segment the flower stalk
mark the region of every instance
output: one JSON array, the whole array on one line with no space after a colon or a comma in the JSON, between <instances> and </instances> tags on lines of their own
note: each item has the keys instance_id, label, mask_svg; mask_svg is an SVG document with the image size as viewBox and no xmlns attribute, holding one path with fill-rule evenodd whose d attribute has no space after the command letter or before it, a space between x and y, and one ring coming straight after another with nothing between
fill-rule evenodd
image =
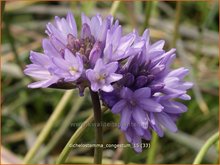
<instances>
[{"instance_id":1,"label":"flower stalk","mask_svg":"<svg viewBox=\"0 0 220 165\"><path fill-rule=\"evenodd\" d=\"M100 103L99 98L99 96L97 92L93 92L90 88L90 93L93 105L94 117L94 119L96 128L95 132L96 131L95 135L96 140L96 144L99 144L95 147L94 156L94 164L101 164L102 162L102 150L103 150L101 146L103 144L102 127L102 115Z\"/></svg>"}]
</instances>

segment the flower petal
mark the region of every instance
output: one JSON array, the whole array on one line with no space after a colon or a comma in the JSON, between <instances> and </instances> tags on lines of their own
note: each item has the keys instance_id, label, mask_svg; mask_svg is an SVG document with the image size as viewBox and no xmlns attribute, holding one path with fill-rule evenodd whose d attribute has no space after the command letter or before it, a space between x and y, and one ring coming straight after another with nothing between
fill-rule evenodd
<instances>
[{"instance_id":1,"label":"flower petal","mask_svg":"<svg viewBox=\"0 0 220 165\"><path fill-rule=\"evenodd\" d=\"M187 107L183 104L175 101L171 101L165 100L166 101L162 101L161 103L164 107L164 111L168 113L176 114L185 112L187 111Z\"/></svg>"},{"instance_id":2,"label":"flower petal","mask_svg":"<svg viewBox=\"0 0 220 165\"><path fill-rule=\"evenodd\" d=\"M111 111L114 113L118 113L122 111L125 107L126 105L126 101L125 100L121 100L115 104L112 108Z\"/></svg>"},{"instance_id":3,"label":"flower petal","mask_svg":"<svg viewBox=\"0 0 220 165\"><path fill-rule=\"evenodd\" d=\"M91 84L95 82L96 82L96 81L98 77L98 75L93 71L95 70L89 69L87 70L86 71L86 75L89 80Z\"/></svg>"},{"instance_id":4,"label":"flower petal","mask_svg":"<svg viewBox=\"0 0 220 165\"><path fill-rule=\"evenodd\" d=\"M158 121L164 126L170 130L170 131L175 132L177 131L177 129L176 125L170 117L165 113L160 113L156 114Z\"/></svg>"},{"instance_id":5,"label":"flower petal","mask_svg":"<svg viewBox=\"0 0 220 165\"><path fill-rule=\"evenodd\" d=\"M151 96L151 89L147 87L143 87L145 88L141 88L135 91L134 94L134 98L139 99L137 100L141 99L148 98Z\"/></svg>"},{"instance_id":6,"label":"flower petal","mask_svg":"<svg viewBox=\"0 0 220 165\"><path fill-rule=\"evenodd\" d=\"M91 36L92 34L91 35L91 30L88 24L84 23L82 26L81 34L81 38L85 39L86 38Z\"/></svg>"},{"instance_id":7,"label":"flower petal","mask_svg":"<svg viewBox=\"0 0 220 165\"><path fill-rule=\"evenodd\" d=\"M150 131L146 129L143 136L145 140L151 140L152 137Z\"/></svg>"},{"instance_id":8,"label":"flower petal","mask_svg":"<svg viewBox=\"0 0 220 165\"><path fill-rule=\"evenodd\" d=\"M120 96L125 99L130 98L133 96L133 91L126 87L123 87L120 92Z\"/></svg>"},{"instance_id":9,"label":"flower petal","mask_svg":"<svg viewBox=\"0 0 220 165\"><path fill-rule=\"evenodd\" d=\"M101 91L102 90L106 92L110 92L114 90L115 89L111 86L113 85L104 85L101 87Z\"/></svg>"},{"instance_id":10,"label":"flower petal","mask_svg":"<svg viewBox=\"0 0 220 165\"><path fill-rule=\"evenodd\" d=\"M118 68L118 62L112 62L106 65L105 66L105 71L108 73L114 73Z\"/></svg>"},{"instance_id":11,"label":"flower petal","mask_svg":"<svg viewBox=\"0 0 220 165\"><path fill-rule=\"evenodd\" d=\"M173 77L178 77L179 79L183 79L189 72L189 70L182 67L177 69L176 69L172 71L168 74L168 76Z\"/></svg>"},{"instance_id":12,"label":"flower petal","mask_svg":"<svg viewBox=\"0 0 220 165\"><path fill-rule=\"evenodd\" d=\"M122 131L126 131L126 130L128 127L129 126L131 117L132 111L130 108L129 110L127 106L121 113L120 127Z\"/></svg>"},{"instance_id":13,"label":"flower petal","mask_svg":"<svg viewBox=\"0 0 220 165\"><path fill-rule=\"evenodd\" d=\"M46 88L54 83L55 83L59 80L58 79L57 77L52 77L51 79L40 81L32 83L27 86L30 88Z\"/></svg>"},{"instance_id":14,"label":"flower petal","mask_svg":"<svg viewBox=\"0 0 220 165\"><path fill-rule=\"evenodd\" d=\"M63 70L68 71L70 66L68 62L63 59L54 57L55 58L52 58L53 63L58 67Z\"/></svg>"},{"instance_id":15,"label":"flower petal","mask_svg":"<svg viewBox=\"0 0 220 165\"><path fill-rule=\"evenodd\" d=\"M51 61L50 60L48 56L44 54L32 51L30 53L30 59L32 62L33 63L38 64L36 65L40 65L44 67L48 66Z\"/></svg>"},{"instance_id":16,"label":"flower petal","mask_svg":"<svg viewBox=\"0 0 220 165\"><path fill-rule=\"evenodd\" d=\"M51 57L55 56L56 57L61 57L61 56L57 50L56 48L55 50L55 48L52 44L49 39L43 39L42 44L44 51L45 54Z\"/></svg>"},{"instance_id":17,"label":"flower petal","mask_svg":"<svg viewBox=\"0 0 220 165\"><path fill-rule=\"evenodd\" d=\"M101 69L105 68L105 66L102 59L98 59L96 62L94 69L94 71L95 71L99 73Z\"/></svg>"},{"instance_id":18,"label":"flower petal","mask_svg":"<svg viewBox=\"0 0 220 165\"><path fill-rule=\"evenodd\" d=\"M157 102L151 99L142 99L138 100L139 102L139 104L138 105L145 110L149 112L161 112L163 110L163 106Z\"/></svg>"},{"instance_id":19,"label":"flower petal","mask_svg":"<svg viewBox=\"0 0 220 165\"><path fill-rule=\"evenodd\" d=\"M96 83L92 83L91 86L92 91L96 92L100 89L100 85L99 84L95 82Z\"/></svg>"},{"instance_id":20,"label":"flower petal","mask_svg":"<svg viewBox=\"0 0 220 165\"><path fill-rule=\"evenodd\" d=\"M119 80L123 77L121 74L120 74L112 73L108 76L107 81L109 83L115 82Z\"/></svg>"},{"instance_id":21,"label":"flower petal","mask_svg":"<svg viewBox=\"0 0 220 165\"><path fill-rule=\"evenodd\" d=\"M71 27L73 36L77 37L77 28L75 20L73 14L70 12L68 12L66 19L70 27Z\"/></svg>"},{"instance_id":22,"label":"flower petal","mask_svg":"<svg viewBox=\"0 0 220 165\"><path fill-rule=\"evenodd\" d=\"M142 137L136 136L134 136L133 139L132 143L133 143L134 150L138 153L142 152L141 138Z\"/></svg>"},{"instance_id":23,"label":"flower petal","mask_svg":"<svg viewBox=\"0 0 220 165\"><path fill-rule=\"evenodd\" d=\"M145 112L141 109L137 107L135 107L132 114L133 119L136 121L139 126L145 129L148 127L148 123L147 116L146 112Z\"/></svg>"}]
</instances>

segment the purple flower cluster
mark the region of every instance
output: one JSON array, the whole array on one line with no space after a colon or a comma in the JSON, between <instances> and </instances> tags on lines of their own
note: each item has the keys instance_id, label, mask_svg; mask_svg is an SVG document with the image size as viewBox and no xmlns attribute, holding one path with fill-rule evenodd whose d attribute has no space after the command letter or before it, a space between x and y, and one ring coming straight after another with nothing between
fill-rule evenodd
<instances>
[{"instance_id":1,"label":"purple flower cluster","mask_svg":"<svg viewBox=\"0 0 220 165\"><path fill-rule=\"evenodd\" d=\"M98 14L90 19L83 14L81 17L82 23L80 37L78 34L76 23L72 13L68 13L66 18L55 17L54 24L48 22L46 32L49 37L43 40L42 45L45 53L30 52L30 59L33 64L27 65L24 73L38 80L32 84L27 87L34 88L45 88L50 87L68 89L78 88L82 96L86 86L95 92L99 92L104 105L110 108L113 113L120 114L120 128L125 134L128 141L133 144L140 144L142 139L151 140L151 131L155 131L159 136L163 136L163 126L173 132L177 131L175 120L188 109L175 99L189 100L190 96L186 94L187 90L192 87L192 83L183 81L189 70L182 68L172 70L170 66L175 56L175 48L167 52L163 49L165 42L161 40L151 45L149 35L149 30L146 30L141 37L135 30L127 35L122 35L122 28L118 20L114 21L112 15L104 19ZM141 145L135 145L135 152L142 152Z\"/></svg>"},{"instance_id":2,"label":"purple flower cluster","mask_svg":"<svg viewBox=\"0 0 220 165\"><path fill-rule=\"evenodd\" d=\"M184 68L180 68L175 70L170 70L170 65L175 57L175 48L167 52L163 49L165 42L161 40L151 45L149 35L149 30L145 30L144 34L140 36L135 32L136 36L134 42L137 43L144 40L145 42L142 47L141 51L129 57L124 65L117 70L119 74L123 75L123 78L113 84L114 91L108 93L104 92L100 92L104 103L110 108L113 113L121 115L120 124L120 128L125 134L127 140L133 144L141 144L142 138L149 141L151 138L151 130L155 131L161 138L164 135L163 126L173 132L177 132L177 128L175 122L182 112L186 112L187 107L181 103L174 100L175 99L190 100L190 96L186 94L186 90L192 87L192 83L183 81L183 78L188 74L188 70ZM134 145L135 152L141 152L142 150L141 145Z\"/></svg>"},{"instance_id":3,"label":"purple flower cluster","mask_svg":"<svg viewBox=\"0 0 220 165\"><path fill-rule=\"evenodd\" d=\"M101 91L109 92L113 90L112 83L117 81L122 78L122 75L116 73L119 66L118 61L124 59L134 53L140 51L139 45L142 43L133 44L135 37L133 33L123 36L122 35L122 29L118 21L113 22L113 17L110 16L103 20L99 14L90 19L82 13L82 27L80 36L78 36L77 27L73 14L69 12L66 18L55 17L55 21L54 24L48 22L46 32L50 38L43 39L42 45L44 50L43 54L31 51L30 58L32 64L28 65L24 72L28 75L38 80L38 81L31 84L27 87L34 88L44 88L48 87L67 88L79 88L82 96L85 87L90 87L94 91L103 90Z\"/></svg>"}]
</instances>

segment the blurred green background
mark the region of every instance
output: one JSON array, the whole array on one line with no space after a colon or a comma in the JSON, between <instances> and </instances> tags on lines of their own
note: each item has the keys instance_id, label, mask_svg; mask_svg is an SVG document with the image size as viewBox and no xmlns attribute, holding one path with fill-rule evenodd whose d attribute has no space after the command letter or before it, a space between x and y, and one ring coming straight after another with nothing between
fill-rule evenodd
<instances>
[{"instance_id":1,"label":"blurred green background","mask_svg":"<svg viewBox=\"0 0 220 165\"><path fill-rule=\"evenodd\" d=\"M218 45L219 13L218 0L209 0L211 1L193 2L138 1L120 2L113 15L118 19L123 26L123 32L126 33L136 28L141 34L146 27L150 29L152 42L161 39L166 39L165 49L167 50L173 47L177 47L177 58L173 65L173 69L182 66L190 69L190 74L187 79L193 82L194 86L190 93L192 100L185 103L188 107L188 112L182 115L178 123L179 132L175 134L166 133L164 138L160 138L156 141L155 152L149 148L145 149L141 154L137 154L130 148L106 148L103 152L103 163L139 163L143 164L148 162L149 154L154 154L154 158L151 163L154 164L167 163L165 164L192 163L200 148L209 137L218 130L219 122L218 117L219 101L218 92L219 84L218 80L219 52ZM45 142L35 156L34 163L53 163L71 136L77 128L71 127L71 123L81 123L92 113L90 97L86 94L86 98L79 98L77 90L67 93L63 90L51 89L28 89L27 86L32 80L23 74L24 66L30 63L28 58L30 50L38 51L42 51L41 43L42 39L46 37L45 31L46 23L53 20L54 16L65 16L68 10L74 13L78 26L80 27L80 16L82 12L90 16L100 13L103 16L107 16L112 6L113 2L109 1L88 1L78 2L64 1L49 2L27 1L11 1L6 3L5 9L3 13L1 44L2 95L2 117L1 124L2 150L2 163L20 163L27 152L33 145L38 135L61 100L65 103L61 106L62 112ZM93 148L74 148L67 161L69 163L93 163ZM114 127L104 127L104 143L116 144L119 143L126 143L124 137L118 129ZM203 159L203 163L218 163L218 146L216 143L208 152ZM78 143L89 144L94 143L94 127L88 127ZM118 121L118 116L113 115L108 111L103 116L104 123ZM65 92L65 98L62 98Z\"/></svg>"}]
</instances>

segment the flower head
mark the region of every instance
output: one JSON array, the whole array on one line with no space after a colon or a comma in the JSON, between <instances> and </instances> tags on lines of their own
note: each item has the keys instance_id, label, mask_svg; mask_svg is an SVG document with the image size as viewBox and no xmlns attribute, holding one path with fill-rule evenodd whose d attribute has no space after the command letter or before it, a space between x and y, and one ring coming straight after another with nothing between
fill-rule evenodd
<instances>
[{"instance_id":1,"label":"flower head","mask_svg":"<svg viewBox=\"0 0 220 165\"><path fill-rule=\"evenodd\" d=\"M163 126L173 132L177 132L177 128L175 122L182 112L183 113L188 109L182 104L174 99L178 99L190 100L190 96L186 94L187 90L192 87L192 83L188 82L184 82L183 78L188 74L188 70L183 68L171 70L170 66L175 56L175 48L167 52L163 51L164 41L158 41L153 44L150 43L149 34L149 30L146 30L142 36L138 36L136 32L136 36L134 44L144 40L145 41L141 51L130 56L125 64L121 66L117 73L123 74L123 78L114 83L114 91L108 93L102 92L100 93L105 104L110 108L113 113L120 114L121 117L120 122L120 129L124 132L126 137L129 142L134 144L141 143L141 139L150 140L151 138L151 131L155 131L160 136L164 135ZM142 151L141 145L134 145L135 151L140 152Z\"/></svg>"},{"instance_id":2,"label":"flower head","mask_svg":"<svg viewBox=\"0 0 220 165\"><path fill-rule=\"evenodd\" d=\"M43 39L43 44L44 54L34 56L36 60L41 60L46 64L35 64L37 62L30 60L34 63L26 67L25 74L38 78L38 80L43 81L47 80L48 82L44 84L40 83L36 83L39 85L28 85L32 88L47 87L55 87L64 88L68 87L73 88L78 87L82 95L84 88L91 86L92 90L96 91L100 90L109 91L113 91L112 83L122 78L122 75L114 73L117 71L119 65L117 60L111 61L104 61L104 51L106 48L107 31L113 31L116 29L121 28L117 21L113 23L113 17L109 16L104 19L99 15L89 18L83 14L81 15L82 21L81 34L78 34L76 23L73 14L69 12L66 18L60 18L56 16L54 23L48 23L47 26L46 32L50 38ZM39 70L43 70L51 76L42 77L36 70L36 65L38 65ZM120 41L119 47L123 47L126 41ZM108 34L108 38L111 38L111 34ZM131 41L127 48L133 43ZM110 56L114 56L112 51L110 55ZM51 66L49 68L45 65ZM33 54L29 57L32 58Z\"/></svg>"}]
</instances>

